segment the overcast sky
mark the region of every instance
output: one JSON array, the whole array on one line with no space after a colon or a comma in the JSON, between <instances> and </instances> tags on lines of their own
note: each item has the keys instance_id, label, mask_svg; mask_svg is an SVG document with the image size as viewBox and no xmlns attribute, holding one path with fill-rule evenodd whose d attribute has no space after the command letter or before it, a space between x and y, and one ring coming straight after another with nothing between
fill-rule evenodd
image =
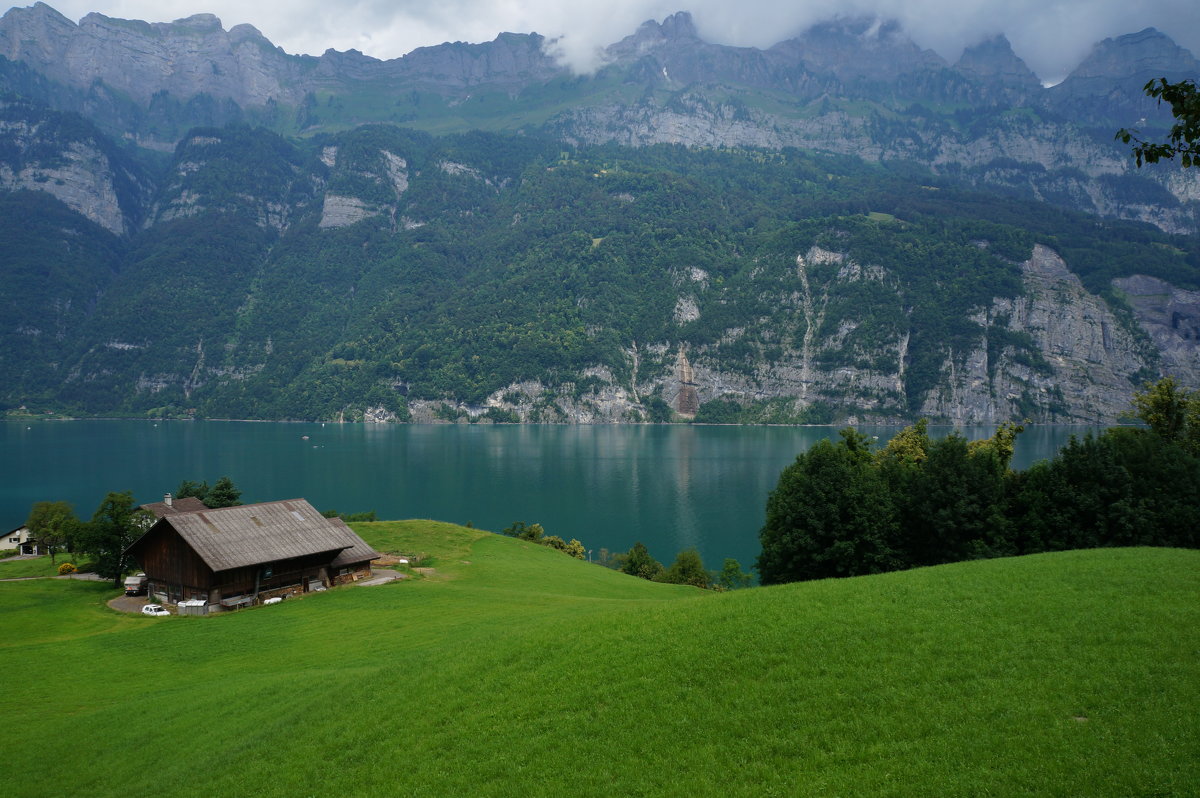
<instances>
[{"instance_id":1,"label":"overcast sky","mask_svg":"<svg viewBox=\"0 0 1200 798\"><path fill-rule=\"evenodd\" d=\"M398 57L418 47L450 41L489 42L500 32L539 33L557 39L562 57L580 72L594 67L596 50L621 38L647 19L660 20L678 10L690 10L702 37L712 42L766 48L834 15L871 14L898 19L917 43L955 61L963 47L997 33L1006 33L1015 50L1045 82L1057 82L1083 58L1095 41L1155 26L1200 56L1200 0L738 0L386 0L135 0L57 0L49 4L75 22L93 10L111 17L164 22L203 12L216 13L227 29L248 22L288 53L320 54L329 48L344 50L353 48L380 59Z\"/></svg>"}]
</instances>

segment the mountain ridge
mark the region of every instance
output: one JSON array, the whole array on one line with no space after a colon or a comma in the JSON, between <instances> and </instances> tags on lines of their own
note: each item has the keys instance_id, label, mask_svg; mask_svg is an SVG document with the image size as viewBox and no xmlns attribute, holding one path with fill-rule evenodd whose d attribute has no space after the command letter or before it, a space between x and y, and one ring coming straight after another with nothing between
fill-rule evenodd
<instances>
[{"instance_id":1,"label":"mountain ridge","mask_svg":"<svg viewBox=\"0 0 1200 798\"><path fill-rule=\"evenodd\" d=\"M93 119L110 134L165 153L194 127L246 122L289 135L313 136L378 121L441 133L470 130L547 131L569 143L678 144L705 147L794 147L879 160L908 160L996 191L1107 216L1143 220L1172 232L1195 232L1199 225L1191 203L1200 193L1200 177L1166 166L1138 171L1111 133L1120 127L1139 127L1151 135L1169 125L1169 114L1141 93L1141 84L1161 71L1171 78L1200 75L1200 61L1153 28L1100 42L1064 82L1044 89L1002 37L968 47L954 64L912 42L897 23L861 17L822 23L764 50L704 42L687 11L646 23L607 49L605 62L595 73L576 76L554 59L554 44L537 34L503 33L490 42L436 44L390 60L328 49L322 56L288 55L248 25L224 31L217 17L199 14L173 23L140 23L90 14L76 25L43 2L27 9L12 8L0 21L0 86L22 91L57 110L75 110ZM1160 187L1156 207L1130 200L1148 180Z\"/></svg>"},{"instance_id":2,"label":"mountain ridge","mask_svg":"<svg viewBox=\"0 0 1200 798\"><path fill-rule=\"evenodd\" d=\"M488 44L440 44L385 63L356 52L291 57L246 25L227 32L211 14L154 25L90 15L78 27L45 5L0 18L0 239L5 246L0 405L93 414L345 419L621 422L671 419L778 422L905 421L921 415L968 424L1012 420L1104 422L1120 416L1134 387L1162 372L1200 386L1199 173L1165 165L1138 171L1111 135L1121 114L1158 113L1120 64L1194 64L1153 30L1100 43L1083 73L1046 90L1001 36L967 49L953 65L914 44L896 25L858 18L827 23L766 50L707 44L686 13L646 23L610 48L611 61L589 77L566 73L535 34L502 34ZM104 77L120 68L119 81L146 80L135 97Z\"/></svg>"}]
</instances>

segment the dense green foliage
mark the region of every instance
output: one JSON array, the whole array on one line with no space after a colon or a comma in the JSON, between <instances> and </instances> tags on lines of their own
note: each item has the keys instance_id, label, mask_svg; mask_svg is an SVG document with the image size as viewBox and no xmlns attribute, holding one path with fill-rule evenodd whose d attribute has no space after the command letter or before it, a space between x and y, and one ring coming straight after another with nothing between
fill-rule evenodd
<instances>
[{"instance_id":1,"label":"dense green foliage","mask_svg":"<svg viewBox=\"0 0 1200 798\"><path fill-rule=\"evenodd\" d=\"M174 494L175 498L194 498L198 499L211 509L215 509L240 505L241 491L234 484L231 478L227 476L222 476L210 487L206 481L198 482L190 480L183 480ZM377 520L364 518L358 520Z\"/></svg>"},{"instance_id":2,"label":"dense green foliage","mask_svg":"<svg viewBox=\"0 0 1200 798\"><path fill-rule=\"evenodd\" d=\"M1200 696L1197 552L1140 549L1081 552L961 564L895 574L717 594L634 579L511 539L431 521L357 525L356 529L377 551L426 552L434 572L381 587L345 587L271 607L207 618L153 618L114 612L103 605L115 592L98 583L46 580L0 584L0 668L39 675L0 695L0 712L29 739L39 740L40 757L14 757L4 769L8 790L28 798L63 795L63 773L44 762L66 762L88 777L89 796L308 795L315 785L338 795L391 796L399 789L416 796L803 795L1068 795L1123 796L1145 793L1187 795L1200 778L1196 757ZM178 746L169 757L146 739L183 740L203 728L207 744ZM403 776L387 772L402 751Z\"/></svg>"},{"instance_id":3,"label":"dense green foliage","mask_svg":"<svg viewBox=\"0 0 1200 798\"><path fill-rule=\"evenodd\" d=\"M521 520L501 530L501 534L554 549L563 552L576 559L586 559L586 549L578 539L567 541L556 535L546 535L544 529L540 523L526 524Z\"/></svg>"},{"instance_id":4,"label":"dense green foliage","mask_svg":"<svg viewBox=\"0 0 1200 798\"><path fill-rule=\"evenodd\" d=\"M95 571L99 576L113 579L113 587L119 587L130 562L125 550L148 529L154 518L136 505L130 491L108 493L93 515L91 521L82 526L78 541L78 549L93 557Z\"/></svg>"},{"instance_id":5,"label":"dense green foliage","mask_svg":"<svg viewBox=\"0 0 1200 798\"><path fill-rule=\"evenodd\" d=\"M1139 169L1143 163L1151 164L1179 156L1181 165L1185 168L1200 164L1200 90L1194 80L1184 80L1173 83L1162 77L1148 81L1144 89L1147 95L1169 105L1175 121L1167 135L1166 142L1148 142L1138 137L1138 131L1120 130L1115 136L1125 144L1133 144L1132 153Z\"/></svg>"},{"instance_id":6,"label":"dense green foliage","mask_svg":"<svg viewBox=\"0 0 1200 798\"><path fill-rule=\"evenodd\" d=\"M25 523L31 538L37 541L39 553L50 555L52 565L59 550L70 547L79 539L81 532L81 522L76 516L70 504L63 501L41 501L33 504L29 515Z\"/></svg>"},{"instance_id":7,"label":"dense green foliage","mask_svg":"<svg viewBox=\"0 0 1200 798\"><path fill-rule=\"evenodd\" d=\"M1165 379L1137 396L1135 403L1150 429L1118 428L1073 440L1053 458L1019 472L1008 468L1019 426L1003 424L992 438L970 443L957 432L934 442L926 434L924 421L899 433L882 451L872 453L870 440L851 429L844 430L839 444L821 440L784 470L767 503L757 567L763 584L872 573L972 559L1106 546L1149 546L1200 547L1200 452L1196 447L1200 399Z\"/></svg>"},{"instance_id":8,"label":"dense green foliage","mask_svg":"<svg viewBox=\"0 0 1200 798\"><path fill-rule=\"evenodd\" d=\"M552 394L529 397L535 420L560 421L553 390L585 403L606 382L589 369L604 369L619 386L630 384L636 350L639 382L665 379L680 345L706 367L754 379L758 368L793 356L814 323L816 340L836 341L812 353L823 368L854 367L903 374L903 391L876 397L891 417L908 414L937 383L947 357L964 357L982 333L972 315L996 299L1021 292L1019 263L1039 241L1059 250L1092 290L1107 290L1112 277L1137 273L1166 277L1181 287L1200 287L1200 251L1196 240L966 190L953 176L938 177L906 164L868 165L856 159L738 149L571 147L533 135L459 134L441 138L377 124L300 143L249 127L200 128L183 139L161 179L154 223L123 241L95 228L42 194L9 195L0 205L0 238L7 246L5 310L18 322L5 328L0 358L0 405L75 413L188 417L359 419L372 407L406 420L410 398L477 404L517 383L539 380ZM839 405L822 401L799 410L786 402L719 399L701 408L700 422L832 422L859 398L848 388ZM869 274L853 276L834 263L811 263L802 280L795 259L815 246L845 254ZM1034 368L1049 368L1028 338L999 332L988 340ZM660 395L649 395L640 420L669 421L671 411ZM363 218L321 226L332 197ZM821 308L820 318L808 319L796 303L809 290ZM517 421L511 410L493 406L488 421ZM904 365L897 362L895 341L908 335ZM693 302L698 316L676 317L681 302Z\"/></svg>"}]
</instances>

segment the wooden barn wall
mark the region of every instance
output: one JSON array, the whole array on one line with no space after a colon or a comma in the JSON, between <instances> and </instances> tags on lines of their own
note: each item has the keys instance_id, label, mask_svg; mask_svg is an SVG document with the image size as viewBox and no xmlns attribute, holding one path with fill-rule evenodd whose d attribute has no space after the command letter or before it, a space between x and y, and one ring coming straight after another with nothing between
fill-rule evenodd
<instances>
[{"instance_id":1,"label":"wooden barn wall","mask_svg":"<svg viewBox=\"0 0 1200 798\"><path fill-rule=\"evenodd\" d=\"M155 583L182 587L206 592L213 584L214 573L173 528L163 525L160 530L143 543L136 555L149 580Z\"/></svg>"},{"instance_id":2,"label":"wooden barn wall","mask_svg":"<svg viewBox=\"0 0 1200 798\"><path fill-rule=\"evenodd\" d=\"M328 567L336 552L326 552L303 557L277 561L219 572L215 576L215 585L219 590L222 597L254 593L256 586L256 577L258 591L262 593L297 584L304 585L309 579L328 578ZM261 578L261 573L265 567L270 567L273 572L271 578Z\"/></svg>"},{"instance_id":3,"label":"wooden barn wall","mask_svg":"<svg viewBox=\"0 0 1200 798\"><path fill-rule=\"evenodd\" d=\"M362 562L349 564L337 569L331 576L333 585L340 585L358 581L372 577L371 561Z\"/></svg>"}]
</instances>

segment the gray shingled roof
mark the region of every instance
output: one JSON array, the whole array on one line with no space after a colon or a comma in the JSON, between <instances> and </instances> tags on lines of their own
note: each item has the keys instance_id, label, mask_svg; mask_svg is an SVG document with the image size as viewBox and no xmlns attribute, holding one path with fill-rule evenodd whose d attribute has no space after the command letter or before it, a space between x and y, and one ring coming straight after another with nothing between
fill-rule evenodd
<instances>
[{"instance_id":1,"label":"gray shingled roof","mask_svg":"<svg viewBox=\"0 0 1200 798\"><path fill-rule=\"evenodd\" d=\"M209 510L200 499L193 497L185 497L183 498L174 498L171 505L161 502L150 503L141 505L141 508L153 514L157 519L169 515Z\"/></svg>"},{"instance_id":2,"label":"gray shingled roof","mask_svg":"<svg viewBox=\"0 0 1200 798\"><path fill-rule=\"evenodd\" d=\"M331 524L303 498L168 515L155 524L168 524L177 531L211 569L220 571L326 552L335 553L356 545L346 537L347 530Z\"/></svg>"},{"instance_id":3,"label":"gray shingled roof","mask_svg":"<svg viewBox=\"0 0 1200 798\"><path fill-rule=\"evenodd\" d=\"M334 527L341 530L345 540L351 544L350 548L344 550L332 560L331 567L338 568L380 558L381 554L376 551L363 540L340 518L331 518L330 522Z\"/></svg>"}]
</instances>

